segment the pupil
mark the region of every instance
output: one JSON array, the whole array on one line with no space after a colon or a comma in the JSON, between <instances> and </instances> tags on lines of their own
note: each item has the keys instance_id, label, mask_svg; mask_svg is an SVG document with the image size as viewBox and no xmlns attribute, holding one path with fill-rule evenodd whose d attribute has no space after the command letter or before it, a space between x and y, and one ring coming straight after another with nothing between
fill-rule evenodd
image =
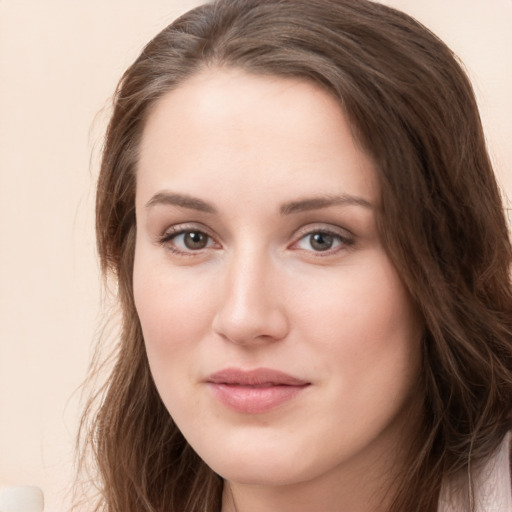
<instances>
[{"instance_id":1,"label":"pupil","mask_svg":"<svg viewBox=\"0 0 512 512\"><path fill-rule=\"evenodd\" d=\"M185 234L184 241L187 248L190 249L201 249L205 247L207 243L207 237L204 233L198 232L189 232Z\"/></svg>"},{"instance_id":2,"label":"pupil","mask_svg":"<svg viewBox=\"0 0 512 512\"><path fill-rule=\"evenodd\" d=\"M318 233L311 235L310 241L312 248L318 251L323 251L327 250L331 248L333 244L333 236L326 233Z\"/></svg>"}]
</instances>

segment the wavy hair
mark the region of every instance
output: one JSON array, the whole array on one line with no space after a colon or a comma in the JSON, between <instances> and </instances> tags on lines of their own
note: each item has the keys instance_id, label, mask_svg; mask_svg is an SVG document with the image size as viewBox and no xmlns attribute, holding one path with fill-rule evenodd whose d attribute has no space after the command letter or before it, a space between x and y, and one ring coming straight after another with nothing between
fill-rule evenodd
<instances>
[{"instance_id":1,"label":"wavy hair","mask_svg":"<svg viewBox=\"0 0 512 512\"><path fill-rule=\"evenodd\" d=\"M339 101L351 124L356 140L377 163L381 194L377 218L380 234L388 254L426 321L426 334L423 341L421 430L411 446L407 465L389 511L435 511L442 481L492 455L511 426L512 382L512 303L510 273L512 253L502 203L488 155L475 98L468 79L456 57L444 43L414 19L390 7L364 0L220 0L191 10L159 33L122 77L115 94L113 112L106 136L97 191L96 216L97 242L103 275L115 278L122 319L113 371L88 405L82 424L82 457L91 452L97 469L100 494L94 510L108 512L220 512L222 481L189 446L162 403L151 376L133 298L132 278L135 236L135 188L139 145L147 117L160 98L206 67L237 68L251 74L301 78L321 85Z\"/></svg>"}]
</instances>

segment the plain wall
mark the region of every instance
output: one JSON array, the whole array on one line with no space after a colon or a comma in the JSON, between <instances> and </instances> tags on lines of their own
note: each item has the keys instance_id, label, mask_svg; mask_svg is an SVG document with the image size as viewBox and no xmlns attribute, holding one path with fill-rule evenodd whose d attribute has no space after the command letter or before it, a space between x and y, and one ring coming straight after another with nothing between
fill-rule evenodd
<instances>
[{"instance_id":1,"label":"plain wall","mask_svg":"<svg viewBox=\"0 0 512 512\"><path fill-rule=\"evenodd\" d=\"M93 229L94 184L97 171L97 159L111 95L119 77L145 43L179 13L199 3L192 0L94 0L71 2L67 0L0 0L0 437L0 485L34 484L44 488L48 512L67 512L66 492L73 475L73 452L78 419L79 395L75 392L85 375L94 339L101 324L100 285ZM464 61L476 88L491 152L500 182L507 193L512 197L512 0L392 0L385 2L411 13L445 40Z\"/></svg>"}]
</instances>

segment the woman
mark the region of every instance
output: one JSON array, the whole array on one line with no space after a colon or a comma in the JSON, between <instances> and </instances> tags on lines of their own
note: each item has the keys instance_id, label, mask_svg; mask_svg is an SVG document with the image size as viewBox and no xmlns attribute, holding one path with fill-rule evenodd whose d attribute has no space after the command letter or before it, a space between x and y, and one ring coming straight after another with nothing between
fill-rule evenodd
<instances>
[{"instance_id":1,"label":"woman","mask_svg":"<svg viewBox=\"0 0 512 512\"><path fill-rule=\"evenodd\" d=\"M101 497L97 511L394 511L505 510L511 506L507 432L511 429L512 351L511 249L499 194L491 169L472 87L450 50L419 23L392 8L362 0L222 0L191 10L155 37L121 79L107 135L97 195L97 236L103 272L116 277L123 321L118 352L87 433L99 471Z\"/></svg>"}]
</instances>

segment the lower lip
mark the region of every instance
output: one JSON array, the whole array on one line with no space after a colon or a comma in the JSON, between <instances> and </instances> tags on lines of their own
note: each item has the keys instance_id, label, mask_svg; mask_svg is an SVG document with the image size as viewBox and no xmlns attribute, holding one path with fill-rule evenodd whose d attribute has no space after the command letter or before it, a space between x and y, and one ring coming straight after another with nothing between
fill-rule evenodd
<instances>
[{"instance_id":1,"label":"lower lip","mask_svg":"<svg viewBox=\"0 0 512 512\"><path fill-rule=\"evenodd\" d=\"M226 406L240 413L252 414L256 414L265 412L275 408L291 400L309 385L298 386L282 385L275 385L266 387L235 385L215 383L208 383L217 399Z\"/></svg>"}]
</instances>

